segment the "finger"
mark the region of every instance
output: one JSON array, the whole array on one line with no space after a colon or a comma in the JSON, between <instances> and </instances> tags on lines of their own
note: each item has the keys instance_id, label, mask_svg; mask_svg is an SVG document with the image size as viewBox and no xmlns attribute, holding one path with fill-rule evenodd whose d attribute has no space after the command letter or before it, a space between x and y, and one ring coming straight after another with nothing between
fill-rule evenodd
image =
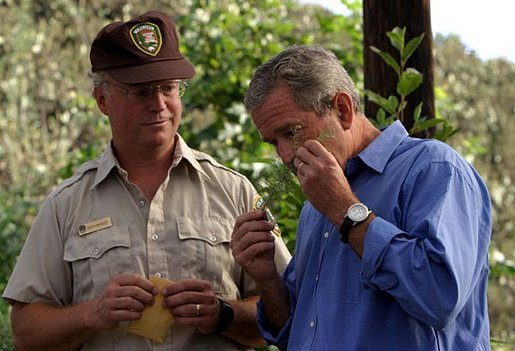
<instances>
[{"instance_id":1,"label":"finger","mask_svg":"<svg viewBox=\"0 0 515 351\"><path fill-rule=\"evenodd\" d=\"M303 161L300 157L294 157L293 162L293 166L294 166L296 170L298 170L304 162Z\"/></svg>"},{"instance_id":2,"label":"finger","mask_svg":"<svg viewBox=\"0 0 515 351\"><path fill-rule=\"evenodd\" d=\"M230 245L233 245L241 240L245 236L252 233L259 232L269 232L273 230L276 225L275 221L269 221L263 217L252 216L253 220L244 222L238 225L236 225L231 237L231 241ZM263 214L265 213L262 211L254 211Z\"/></svg>"},{"instance_id":3,"label":"finger","mask_svg":"<svg viewBox=\"0 0 515 351\"><path fill-rule=\"evenodd\" d=\"M295 152L295 157L309 164L318 158L322 158L330 156L331 154L319 141L315 140L308 140L304 145L299 147Z\"/></svg>"},{"instance_id":4,"label":"finger","mask_svg":"<svg viewBox=\"0 0 515 351\"><path fill-rule=\"evenodd\" d=\"M244 251L250 246L257 243L264 242L274 242L274 237L271 232L274 227L267 222L261 224L257 223L252 223L248 225L248 230L244 231L244 234L240 236L234 235L230 243L230 246L233 252L237 252Z\"/></svg>"},{"instance_id":5,"label":"finger","mask_svg":"<svg viewBox=\"0 0 515 351\"><path fill-rule=\"evenodd\" d=\"M244 223L242 223L235 233L237 233L243 236L244 235L251 232L268 232L272 230L275 226L275 222L271 222L267 220L263 217L259 217L252 221L248 221ZM259 212L263 213L265 212L261 211Z\"/></svg>"},{"instance_id":6,"label":"finger","mask_svg":"<svg viewBox=\"0 0 515 351\"><path fill-rule=\"evenodd\" d=\"M197 313L204 315L216 312L218 301L211 289L200 292L192 291L184 291L170 295L164 298L163 305L164 307L169 309L175 315L190 316L196 316L197 305L199 305L199 312ZM195 309L195 315L192 314L192 305Z\"/></svg>"},{"instance_id":7,"label":"finger","mask_svg":"<svg viewBox=\"0 0 515 351\"><path fill-rule=\"evenodd\" d=\"M296 170L296 173L302 172L301 169L301 168L306 166L309 164L299 157L295 157L293 161L293 164Z\"/></svg>"},{"instance_id":8,"label":"finger","mask_svg":"<svg viewBox=\"0 0 515 351\"><path fill-rule=\"evenodd\" d=\"M236 230L244 224L250 221L254 221L259 220L263 218L265 214L263 210L253 210L255 211L250 211L241 215L237 217L234 227L234 230Z\"/></svg>"},{"instance_id":9,"label":"finger","mask_svg":"<svg viewBox=\"0 0 515 351\"><path fill-rule=\"evenodd\" d=\"M136 299L131 297L125 296L114 299L107 303L111 309L116 310L127 310L132 311L139 312L143 311L146 305L139 300Z\"/></svg>"},{"instance_id":10,"label":"finger","mask_svg":"<svg viewBox=\"0 0 515 351\"><path fill-rule=\"evenodd\" d=\"M303 145L305 149L306 149L312 154L316 157L318 157L327 156L331 154L330 150L327 149L322 143L317 140L308 140Z\"/></svg>"},{"instance_id":11,"label":"finger","mask_svg":"<svg viewBox=\"0 0 515 351\"><path fill-rule=\"evenodd\" d=\"M116 283L121 286L137 286L146 291L151 292L154 290L154 286L151 281L140 275L131 274L129 275L120 275L113 278L112 282Z\"/></svg>"},{"instance_id":12,"label":"finger","mask_svg":"<svg viewBox=\"0 0 515 351\"><path fill-rule=\"evenodd\" d=\"M189 318L193 317L194 318L201 317L202 315L202 305L197 303L190 303L188 304L187 304L176 306L171 307L171 311L175 318L176 317L185 317Z\"/></svg>"},{"instance_id":13,"label":"finger","mask_svg":"<svg viewBox=\"0 0 515 351\"><path fill-rule=\"evenodd\" d=\"M163 302L163 306L171 310L172 313L187 316L192 316L191 312L192 310L191 306L209 301L209 297L205 293L199 292L185 291L181 291L183 292L173 293L168 295L164 297ZM213 296L214 299L214 293Z\"/></svg>"},{"instance_id":14,"label":"finger","mask_svg":"<svg viewBox=\"0 0 515 351\"><path fill-rule=\"evenodd\" d=\"M244 259L246 258L251 260L255 257L274 250L275 245L275 241L258 241L260 242L255 242L247 246L237 254L239 258Z\"/></svg>"},{"instance_id":15,"label":"finger","mask_svg":"<svg viewBox=\"0 0 515 351\"><path fill-rule=\"evenodd\" d=\"M185 279L176 281L172 284L165 288L167 295L171 295L178 294L182 292L195 292L212 291L211 285L208 281L196 279Z\"/></svg>"},{"instance_id":16,"label":"finger","mask_svg":"<svg viewBox=\"0 0 515 351\"><path fill-rule=\"evenodd\" d=\"M251 260L256 256L274 249L275 244L275 240L273 236L270 232L255 232L250 235L247 235L237 242L231 242L231 247L236 258L240 263L245 262L248 260Z\"/></svg>"},{"instance_id":17,"label":"finger","mask_svg":"<svg viewBox=\"0 0 515 351\"><path fill-rule=\"evenodd\" d=\"M133 286L122 286L108 292L106 296L114 298L130 298L139 301L144 304L149 305L153 304L154 300L154 295L138 286L131 285Z\"/></svg>"},{"instance_id":18,"label":"finger","mask_svg":"<svg viewBox=\"0 0 515 351\"><path fill-rule=\"evenodd\" d=\"M138 311L124 309L120 309L118 310L112 310L109 316L110 320L118 322L129 321L137 320L141 319L142 314Z\"/></svg>"},{"instance_id":19,"label":"finger","mask_svg":"<svg viewBox=\"0 0 515 351\"><path fill-rule=\"evenodd\" d=\"M192 316L174 315L174 322L184 326L190 327L194 327L200 330L201 328L203 329L212 331L216 325L216 321L214 321L213 316L209 316L203 315L196 317L197 316Z\"/></svg>"}]
</instances>

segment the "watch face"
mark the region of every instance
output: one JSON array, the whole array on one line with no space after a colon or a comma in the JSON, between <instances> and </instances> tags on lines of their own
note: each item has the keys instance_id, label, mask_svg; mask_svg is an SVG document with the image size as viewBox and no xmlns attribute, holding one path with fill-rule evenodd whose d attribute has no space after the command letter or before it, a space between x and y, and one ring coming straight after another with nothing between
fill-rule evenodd
<instances>
[{"instance_id":1,"label":"watch face","mask_svg":"<svg viewBox=\"0 0 515 351\"><path fill-rule=\"evenodd\" d=\"M363 221L367 218L369 214L369 210L368 209L364 204L358 203L353 205L349 208L348 212L348 216L352 221L359 222Z\"/></svg>"}]
</instances>

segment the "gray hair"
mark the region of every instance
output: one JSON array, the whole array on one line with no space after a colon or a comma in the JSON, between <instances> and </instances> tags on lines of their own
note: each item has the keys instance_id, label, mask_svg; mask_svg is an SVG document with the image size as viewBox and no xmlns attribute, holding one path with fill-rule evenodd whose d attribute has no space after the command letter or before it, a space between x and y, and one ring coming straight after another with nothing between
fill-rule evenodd
<instances>
[{"instance_id":1,"label":"gray hair","mask_svg":"<svg viewBox=\"0 0 515 351\"><path fill-rule=\"evenodd\" d=\"M342 91L350 95L353 101L355 112L361 111L359 95L352 80L336 56L319 45L308 46L302 45L294 45L283 51L259 67L254 74L244 98L245 107L251 112L262 105L264 101L275 87L282 84L288 88L292 95L294 101L302 110L315 112L320 116L326 116L332 108L332 99L336 93Z\"/></svg>"},{"instance_id":2,"label":"gray hair","mask_svg":"<svg viewBox=\"0 0 515 351\"><path fill-rule=\"evenodd\" d=\"M100 71L94 72L90 69L88 72L88 76L91 80L93 84L93 88L98 87L102 88L102 89L106 90L108 86L106 77L107 75L108 74L104 71Z\"/></svg>"}]
</instances>

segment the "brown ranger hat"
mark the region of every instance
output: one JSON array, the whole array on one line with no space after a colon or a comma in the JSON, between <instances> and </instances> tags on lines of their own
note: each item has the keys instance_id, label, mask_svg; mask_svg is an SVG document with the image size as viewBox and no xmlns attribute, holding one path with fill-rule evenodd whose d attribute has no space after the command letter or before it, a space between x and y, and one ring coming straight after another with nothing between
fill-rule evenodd
<instances>
[{"instance_id":1,"label":"brown ranger hat","mask_svg":"<svg viewBox=\"0 0 515 351\"><path fill-rule=\"evenodd\" d=\"M195 74L195 70L191 63L183 57L179 49L179 40L175 25L170 16L155 10L143 14L126 22L114 22L107 25L99 31L91 46L90 57L92 73L105 70L114 80L128 84L135 84L168 79L185 79L192 78Z\"/></svg>"}]
</instances>

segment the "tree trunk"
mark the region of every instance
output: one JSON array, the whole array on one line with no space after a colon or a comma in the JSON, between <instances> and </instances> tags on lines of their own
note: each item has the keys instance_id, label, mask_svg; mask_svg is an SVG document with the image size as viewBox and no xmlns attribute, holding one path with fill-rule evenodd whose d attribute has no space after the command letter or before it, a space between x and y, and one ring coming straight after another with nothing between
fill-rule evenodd
<instances>
[{"instance_id":1,"label":"tree trunk","mask_svg":"<svg viewBox=\"0 0 515 351\"><path fill-rule=\"evenodd\" d=\"M425 33L423 41L407 62L407 67L413 67L423 74L423 83L407 97L408 103L404 111L404 118L403 123L408 131L414 124L413 117L415 107L421 102L423 102L421 117L435 118L432 43L432 35L430 15L430 0L363 0L364 31L364 74L365 88L385 97L396 94L396 86L398 78L394 70L389 66L375 53L369 47L374 46L383 51L390 53L395 59L399 59L399 53L390 43L386 33L395 27L406 28L406 43L414 37ZM365 98L365 113L370 118L375 118L378 106ZM433 130L429 130L416 135L420 137L431 137Z\"/></svg>"}]
</instances>

